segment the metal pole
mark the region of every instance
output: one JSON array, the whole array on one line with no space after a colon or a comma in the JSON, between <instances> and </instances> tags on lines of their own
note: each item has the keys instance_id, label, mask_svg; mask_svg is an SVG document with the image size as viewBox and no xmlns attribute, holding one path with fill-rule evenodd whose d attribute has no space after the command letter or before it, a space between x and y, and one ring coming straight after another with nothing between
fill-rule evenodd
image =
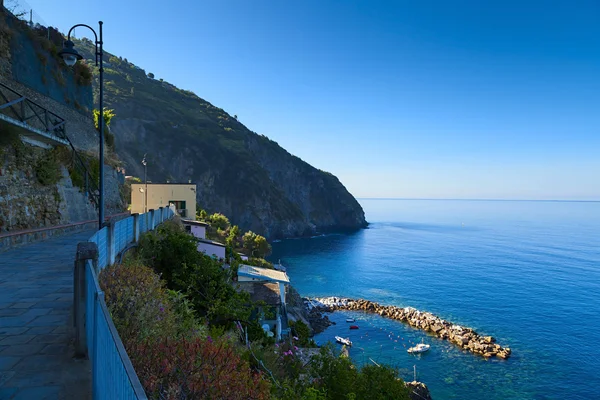
<instances>
[{"instance_id":1,"label":"metal pole","mask_svg":"<svg viewBox=\"0 0 600 400\"><path fill-rule=\"evenodd\" d=\"M145 198L145 211L144 211L146 214L148 209L147 206L148 189L147 182L147 160L144 164L145 172L145 190L144 194Z\"/></svg>"},{"instance_id":2,"label":"metal pole","mask_svg":"<svg viewBox=\"0 0 600 400\"><path fill-rule=\"evenodd\" d=\"M101 229L104 221L104 137L103 94L103 39L102 28L103 22L99 20L99 52L96 57L99 57L99 108L100 114L99 119L100 126L99 149L99 175L100 173L99 182L99 229Z\"/></svg>"}]
</instances>

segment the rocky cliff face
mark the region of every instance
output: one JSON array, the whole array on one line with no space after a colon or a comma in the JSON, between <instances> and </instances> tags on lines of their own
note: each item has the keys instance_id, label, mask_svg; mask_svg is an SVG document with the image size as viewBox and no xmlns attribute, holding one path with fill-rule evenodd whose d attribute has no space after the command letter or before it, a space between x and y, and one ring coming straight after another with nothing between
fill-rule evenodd
<instances>
[{"instance_id":1,"label":"rocky cliff face","mask_svg":"<svg viewBox=\"0 0 600 400\"><path fill-rule=\"evenodd\" d=\"M114 109L117 116L113 119L111 130L115 136L115 147L118 155L124 162L128 173L143 178L144 170L140 162L146 153L148 162L148 179L154 182L169 181L197 183L197 203L210 212L218 211L228 215L235 224L273 238L308 235L324 231L359 229L366 226L363 209L335 176L317 169L289 153L267 137L252 132L235 118L192 93L177 88L167 83L147 77L145 72L124 60L107 55L108 66L105 71L107 93L106 98L107 106ZM83 54L91 55L88 48ZM87 46L84 41L77 46Z\"/></svg>"}]
</instances>

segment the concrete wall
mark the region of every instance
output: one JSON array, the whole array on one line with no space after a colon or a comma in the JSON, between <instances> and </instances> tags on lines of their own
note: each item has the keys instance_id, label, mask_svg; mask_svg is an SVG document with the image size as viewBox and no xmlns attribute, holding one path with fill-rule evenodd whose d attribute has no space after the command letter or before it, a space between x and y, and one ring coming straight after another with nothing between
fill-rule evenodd
<instances>
[{"instance_id":1,"label":"concrete wall","mask_svg":"<svg viewBox=\"0 0 600 400\"><path fill-rule=\"evenodd\" d=\"M203 242L199 242L197 248L199 252L202 252L209 256L215 256L220 259L224 259L225 257L225 247L220 246Z\"/></svg>"},{"instance_id":2,"label":"concrete wall","mask_svg":"<svg viewBox=\"0 0 600 400\"><path fill-rule=\"evenodd\" d=\"M147 184L147 209L157 209L160 207L167 207L170 201L186 201L186 218L195 219L196 207L196 184ZM143 213L145 209L144 204L146 196L146 184L131 184L131 213Z\"/></svg>"}]
</instances>

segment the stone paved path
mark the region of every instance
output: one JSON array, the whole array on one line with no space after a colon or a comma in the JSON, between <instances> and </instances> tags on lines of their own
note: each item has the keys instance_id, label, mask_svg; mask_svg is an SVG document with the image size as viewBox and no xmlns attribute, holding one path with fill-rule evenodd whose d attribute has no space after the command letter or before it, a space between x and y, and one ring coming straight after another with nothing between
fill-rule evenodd
<instances>
[{"instance_id":1,"label":"stone paved path","mask_svg":"<svg viewBox=\"0 0 600 400\"><path fill-rule=\"evenodd\" d=\"M77 243L88 239L94 233L89 231L61 237L0 253L0 400L11 399L91 399L91 373L88 360L74 360L72 316L73 300L73 268Z\"/></svg>"}]
</instances>

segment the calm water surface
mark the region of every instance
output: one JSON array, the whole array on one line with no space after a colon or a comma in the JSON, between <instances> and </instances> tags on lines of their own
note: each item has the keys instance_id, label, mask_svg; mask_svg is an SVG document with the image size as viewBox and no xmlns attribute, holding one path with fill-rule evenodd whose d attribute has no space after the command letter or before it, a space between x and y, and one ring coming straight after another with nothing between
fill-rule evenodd
<instances>
[{"instance_id":1,"label":"calm water surface","mask_svg":"<svg viewBox=\"0 0 600 400\"><path fill-rule=\"evenodd\" d=\"M295 287L305 296L337 296L360 297L386 304L414 307L435 313L445 319L475 328L479 333L494 335L501 344L512 348L513 356L507 360L492 359L488 361L457 349L451 344L397 322L362 313L336 313L330 317L339 323L316 337L317 342L324 343L339 334L350 337L354 344L350 354L358 363L383 362L397 366L405 379L412 379L414 365L420 380L428 384L435 399L600 399L600 203L571 202L454 201L410 200L359 200L371 225L368 229L349 235L333 235L275 243L272 259L281 259ZM429 353L418 356L406 354L406 347L422 340L433 345ZM344 318L348 315L356 317L360 330L350 332Z\"/></svg>"}]
</instances>

